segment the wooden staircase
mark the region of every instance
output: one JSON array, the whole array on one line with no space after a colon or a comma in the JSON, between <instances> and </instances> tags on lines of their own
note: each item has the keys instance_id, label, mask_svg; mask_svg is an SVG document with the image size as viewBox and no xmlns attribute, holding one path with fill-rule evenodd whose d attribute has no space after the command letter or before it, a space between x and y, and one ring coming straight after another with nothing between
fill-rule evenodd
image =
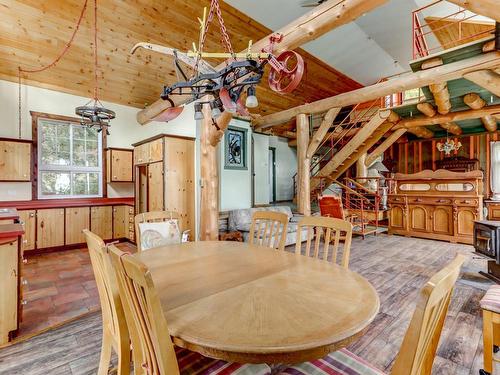
<instances>
[{"instance_id":1,"label":"wooden staircase","mask_svg":"<svg viewBox=\"0 0 500 375\"><path fill-rule=\"evenodd\" d=\"M344 173L358 160L361 155L365 153L378 142L389 129L393 127L393 123L388 120L392 111L386 110L380 110L374 114L370 120L360 128L358 132L329 160L327 164L322 167L316 175L312 176L311 181L311 190L316 189L321 183L322 178L331 181L336 180Z\"/></svg>"}]
</instances>

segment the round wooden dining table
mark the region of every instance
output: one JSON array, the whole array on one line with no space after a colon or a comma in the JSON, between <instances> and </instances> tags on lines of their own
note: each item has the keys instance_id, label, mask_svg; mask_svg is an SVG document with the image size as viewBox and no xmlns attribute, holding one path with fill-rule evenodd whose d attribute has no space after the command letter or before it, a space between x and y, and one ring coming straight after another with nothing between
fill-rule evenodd
<instances>
[{"instance_id":1,"label":"round wooden dining table","mask_svg":"<svg viewBox=\"0 0 500 375\"><path fill-rule=\"evenodd\" d=\"M206 241L171 245L140 252L135 255L149 268L160 299L170 334L175 344L210 357L240 363L252 363L285 364L302 362L318 358L348 345L362 335L379 311L379 298L373 286L359 274L325 261L263 247L238 242Z\"/></svg>"}]
</instances>

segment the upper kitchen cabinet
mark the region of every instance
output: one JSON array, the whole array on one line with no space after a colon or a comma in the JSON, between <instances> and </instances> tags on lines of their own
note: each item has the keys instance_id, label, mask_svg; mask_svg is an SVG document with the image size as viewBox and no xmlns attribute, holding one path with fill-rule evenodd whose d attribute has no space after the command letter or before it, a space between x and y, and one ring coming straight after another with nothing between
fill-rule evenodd
<instances>
[{"instance_id":1,"label":"upper kitchen cabinet","mask_svg":"<svg viewBox=\"0 0 500 375\"><path fill-rule=\"evenodd\" d=\"M31 181L31 146L32 142L28 140L12 139L0 138L0 181Z\"/></svg>"},{"instance_id":2,"label":"upper kitchen cabinet","mask_svg":"<svg viewBox=\"0 0 500 375\"><path fill-rule=\"evenodd\" d=\"M124 149L116 148L108 148L106 151L107 177L107 182L133 182L133 150Z\"/></svg>"}]
</instances>

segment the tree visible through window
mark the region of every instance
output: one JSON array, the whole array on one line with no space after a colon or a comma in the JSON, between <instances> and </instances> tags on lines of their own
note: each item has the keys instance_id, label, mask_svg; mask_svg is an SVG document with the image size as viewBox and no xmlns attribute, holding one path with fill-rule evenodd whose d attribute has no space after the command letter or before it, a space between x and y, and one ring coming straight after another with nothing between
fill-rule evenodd
<instances>
[{"instance_id":1,"label":"tree visible through window","mask_svg":"<svg viewBox=\"0 0 500 375\"><path fill-rule=\"evenodd\" d=\"M90 197L102 196L102 148L101 133L98 133L96 128L89 128L76 123L39 118L38 123L38 198L47 198Z\"/></svg>"}]
</instances>

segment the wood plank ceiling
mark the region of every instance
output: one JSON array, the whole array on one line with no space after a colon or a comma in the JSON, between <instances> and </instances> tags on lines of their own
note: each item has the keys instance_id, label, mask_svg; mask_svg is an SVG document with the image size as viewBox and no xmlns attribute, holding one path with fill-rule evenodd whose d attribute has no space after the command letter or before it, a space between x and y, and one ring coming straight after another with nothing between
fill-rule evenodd
<instances>
[{"instance_id":1,"label":"wood plank ceiling","mask_svg":"<svg viewBox=\"0 0 500 375\"><path fill-rule=\"evenodd\" d=\"M115 0L102 0L97 3L99 8L98 37L100 66L105 79L101 85L100 98L107 101L141 108L157 99L163 85L177 82L171 57L142 51L130 56L130 48L137 42L145 41L169 46L183 51L189 49L198 36L196 17L201 16L203 6L209 6L209 1L163 0L139 0L135 1ZM36 68L49 63L59 54L69 39L85 0L0 0L1 17L0 22L0 78L17 82L17 67ZM89 0L88 7L82 26L75 39L73 47L57 66L44 72L29 75L22 81L29 84L87 97L91 96L93 85L91 43L93 12L93 1ZM298 50L306 61L307 69L300 87L291 95L279 95L268 88L266 74L265 81L258 87L259 113L266 114L285 109L357 88L361 85L304 51ZM227 4L221 1L222 12L235 50L245 49L249 39L256 41L270 34L270 30ZM216 21L211 27L206 46L208 51L221 51L219 27Z\"/></svg>"},{"instance_id":2,"label":"wood plank ceiling","mask_svg":"<svg viewBox=\"0 0 500 375\"><path fill-rule=\"evenodd\" d=\"M448 49L477 40L485 38L494 32L495 25L494 23L482 22L471 20L462 22L458 22L454 20L445 20L433 17L426 17L425 19L426 23L438 40L443 49ZM435 50L430 53L436 52Z\"/></svg>"}]
</instances>

